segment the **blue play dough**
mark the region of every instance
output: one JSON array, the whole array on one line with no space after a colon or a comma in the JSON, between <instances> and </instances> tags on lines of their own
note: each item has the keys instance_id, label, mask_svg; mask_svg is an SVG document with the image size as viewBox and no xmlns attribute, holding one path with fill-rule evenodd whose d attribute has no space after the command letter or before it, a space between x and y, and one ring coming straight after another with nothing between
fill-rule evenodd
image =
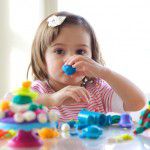
<instances>
[{"instance_id":1,"label":"blue play dough","mask_svg":"<svg viewBox=\"0 0 150 150\"><path fill-rule=\"evenodd\" d=\"M27 122L19 123L14 122L13 118L4 118L6 119L1 119L0 122L0 129L8 130L12 129L17 130L22 130L29 131L35 128L35 129L40 128L48 127L49 128L53 127L57 127L57 123L53 123L53 124L49 122L43 123L37 122L37 120L31 122Z\"/></svg>"},{"instance_id":2,"label":"blue play dough","mask_svg":"<svg viewBox=\"0 0 150 150\"><path fill-rule=\"evenodd\" d=\"M95 125L90 125L92 126L88 126L87 128L82 129L82 132L79 137L81 138L85 138L96 139L100 137L102 135L103 131L101 128Z\"/></svg>"},{"instance_id":3,"label":"blue play dough","mask_svg":"<svg viewBox=\"0 0 150 150\"><path fill-rule=\"evenodd\" d=\"M30 130L38 128L51 127L50 123L49 122L47 123L37 123L39 122L31 123L25 123L17 124L13 124L9 123L11 124L5 124L7 123L0 122L0 129L7 130L13 129L16 130L21 130L30 131Z\"/></svg>"},{"instance_id":4,"label":"blue play dough","mask_svg":"<svg viewBox=\"0 0 150 150\"><path fill-rule=\"evenodd\" d=\"M63 65L62 67L62 71L63 70L65 74L70 75L74 74L76 72L76 68L71 67L73 66L67 65Z\"/></svg>"}]
</instances>

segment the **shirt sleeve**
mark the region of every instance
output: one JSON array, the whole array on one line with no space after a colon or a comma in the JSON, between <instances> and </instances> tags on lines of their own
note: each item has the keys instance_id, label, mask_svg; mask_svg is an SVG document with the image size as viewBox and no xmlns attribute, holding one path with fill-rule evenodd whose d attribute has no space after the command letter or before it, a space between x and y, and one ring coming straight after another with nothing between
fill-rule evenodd
<instances>
[{"instance_id":1,"label":"shirt sleeve","mask_svg":"<svg viewBox=\"0 0 150 150\"><path fill-rule=\"evenodd\" d=\"M36 80L32 82L32 84L31 89L39 94L44 94L49 92L47 91L43 82L39 80Z\"/></svg>"},{"instance_id":2,"label":"shirt sleeve","mask_svg":"<svg viewBox=\"0 0 150 150\"><path fill-rule=\"evenodd\" d=\"M105 81L99 78L97 78L96 81L96 87L99 94L99 98L103 105L104 109L105 112L108 113L106 112L111 112L112 110L112 103L111 105L112 101L112 98L114 91L109 84Z\"/></svg>"},{"instance_id":3,"label":"shirt sleeve","mask_svg":"<svg viewBox=\"0 0 150 150\"><path fill-rule=\"evenodd\" d=\"M125 112L123 106L123 102L121 98L114 92L112 97L112 101L111 105L112 109L112 112L121 113Z\"/></svg>"},{"instance_id":4,"label":"shirt sleeve","mask_svg":"<svg viewBox=\"0 0 150 150\"><path fill-rule=\"evenodd\" d=\"M123 103L122 99L118 96L109 84L105 81L101 79L97 79L98 89L100 93L101 98L104 108L105 112L115 112L120 113L124 112Z\"/></svg>"}]
</instances>

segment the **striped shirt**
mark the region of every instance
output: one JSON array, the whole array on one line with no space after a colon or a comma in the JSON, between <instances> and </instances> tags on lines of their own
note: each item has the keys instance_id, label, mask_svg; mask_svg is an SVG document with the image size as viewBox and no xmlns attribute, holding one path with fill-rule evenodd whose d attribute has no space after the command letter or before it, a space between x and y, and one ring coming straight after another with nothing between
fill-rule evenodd
<instances>
[{"instance_id":1,"label":"striped shirt","mask_svg":"<svg viewBox=\"0 0 150 150\"><path fill-rule=\"evenodd\" d=\"M95 78L92 83L88 82L87 83L85 87L88 91L90 95L90 100L87 102L80 102L67 105L63 105L51 107L50 109L53 109L59 111L60 115L60 120L58 121L67 121L73 119L77 119L77 116L79 112L82 108L85 108L89 110L90 111L102 112L105 113L114 111L115 112L119 112L123 111L123 106L122 101L110 86L103 80L99 78ZM39 80L37 80L32 83L32 89L40 94L51 94L55 92L52 88L47 82L43 82Z\"/></svg>"}]
</instances>

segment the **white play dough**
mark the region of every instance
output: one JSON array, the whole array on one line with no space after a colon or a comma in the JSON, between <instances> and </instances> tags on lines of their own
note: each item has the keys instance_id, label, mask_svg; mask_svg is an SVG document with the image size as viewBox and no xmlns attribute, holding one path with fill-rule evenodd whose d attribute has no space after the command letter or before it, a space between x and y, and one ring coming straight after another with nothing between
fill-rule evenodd
<instances>
[{"instance_id":1,"label":"white play dough","mask_svg":"<svg viewBox=\"0 0 150 150\"><path fill-rule=\"evenodd\" d=\"M20 123L24 122L24 118L22 114L21 113L17 113L15 114L14 115L14 121L18 123Z\"/></svg>"},{"instance_id":2,"label":"white play dough","mask_svg":"<svg viewBox=\"0 0 150 150\"><path fill-rule=\"evenodd\" d=\"M42 113L37 115L37 120L41 123L46 123L48 121L47 116L46 114Z\"/></svg>"},{"instance_id":3,"label":"white play dough","mask_svg":"<svg viewBox=\"0 0 150 150\"><path fill-rule=\"evenodd\" d=\"M61 126L61 131L66 132L70 130L70 128L69 124L65 123L64 122Z\"/></svg>"},{"instance_id":4,"label":"white play dough","mask_svg":"<svg viewBox=\"0 0 150 150\"><path fill-rule=\"evenodd\" d=\"M49 119L51 122L55 122L58 121L59 117L60 117L60 113L56 110L50 110L49 113Z\"/></svg>"},{"instance_id":5,"label":"white play dough","mask_svg":"<svg viewBox=\"0 0 150 150\"><path fill-rule=\"evenodd\" d=\"M36 114L32 111L25 111L27 112L23 113L23 118L24 116L25 121L29 122L35 120L36 118Z\"/></svg>"}]
</instances>

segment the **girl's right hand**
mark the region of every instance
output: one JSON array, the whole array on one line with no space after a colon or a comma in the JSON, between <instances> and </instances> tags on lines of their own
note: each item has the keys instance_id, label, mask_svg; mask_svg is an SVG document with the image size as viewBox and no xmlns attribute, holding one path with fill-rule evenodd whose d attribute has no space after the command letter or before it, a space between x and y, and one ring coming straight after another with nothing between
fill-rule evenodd
<instances>
[{"instance_id":1,"label":"girl's right hand","mask_svg":"<svg viewBox=\"0 0 150 150\"><path fill-rule=\"evenodd\" d=\"M69 86L71 85L67 86L60 90L56 92L51 95L53 100L55 100L55 106L58 106L62 104L63 102L64 104L66 100L70 101L70 99L72 99L76 102L88 102L90 98L88 91L83 87L77 86Z\"/></svg>"}]
</instances>

